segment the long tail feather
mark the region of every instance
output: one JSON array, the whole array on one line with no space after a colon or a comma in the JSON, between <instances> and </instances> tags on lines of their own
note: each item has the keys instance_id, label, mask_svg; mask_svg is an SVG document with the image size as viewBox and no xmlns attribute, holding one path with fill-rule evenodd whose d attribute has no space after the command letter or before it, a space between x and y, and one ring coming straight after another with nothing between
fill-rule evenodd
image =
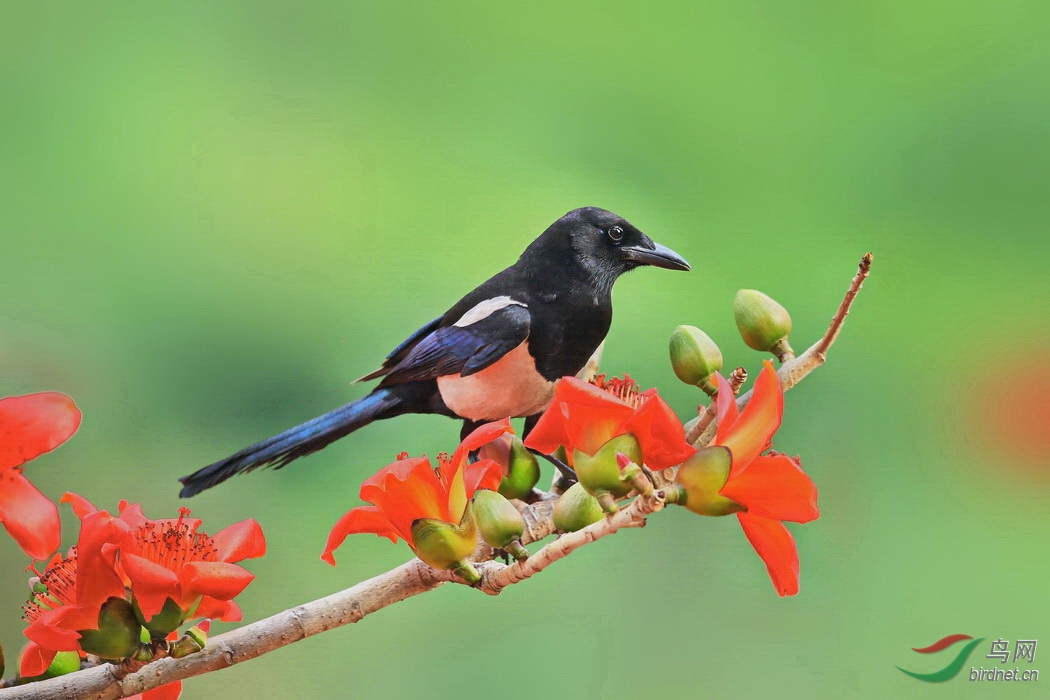
<instances>
[{"instance_id":1,"label":"long tail feather","mask_svg":"<svg viewBox=\"0 0 1050 700\"><path fill-rule=\"evenodd\" d=\"M369 395L246 448L227 458L212 464L179 479L183 486L180 497L190 497L216 485L237 474L249 472L268 465L279 468L300 457L311 454L373 421L400 413L402 400L397 391L381 388Z\"/></svg>"}]
</instances>

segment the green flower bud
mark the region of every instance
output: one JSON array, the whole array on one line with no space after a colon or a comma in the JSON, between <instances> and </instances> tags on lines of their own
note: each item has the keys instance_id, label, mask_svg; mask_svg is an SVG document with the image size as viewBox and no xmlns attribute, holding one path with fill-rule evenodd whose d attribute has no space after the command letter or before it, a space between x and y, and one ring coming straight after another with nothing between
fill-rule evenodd
<instances>
[{"instance_id":1,"label":"green flower bud","mask_svg":"<svg viewBox=\"0 0 1050 700\"><path fill-rule=\"evenodd\" d=\"M96 655L107 660L121 660L133 652L139 643L141 625L131 604L122 598L110 597L100 608L98 629L78 630L81 636L80 645L85 652Z\"/></svg>"},{"instance_id":2,"label":"green flower bud","mask_svg":"<svg viewBox=\"0 0 1050 700\"><path fill-rule=\"evenodd\" d=\"M63 651L57 653L43 676L50 678L68 674L81 670L81 660L79 654L74 651Z\"/></svg>"},{"instance_id":3,"label":"green flower bud","mask_svg":"<svg viewBox=\"0 0 1050 700\"><path fill-rule=\"evenodd\" d=\"M573 466L581 483L588 493L598 498L608 513L616 510L615 499L625 496L631 491L631 484L623 480L617 457L619 453L626 455L630 460L638 464L642 464L642 452L637 440L632 434L625 434L613 438L607 442L592 456L574 448L573 455Z\"/></svg>"},{"instance_id":4,"label":"green flower bud","mask_svg":"<svg viewBox=\"0 0 1050 700\"><path fill-rule=\"evenodd\" d=\"M475 550L477 546L478 530L473 511L472 504L468 503L459 525L454 525L437 519L423 518L415 520L411 527L415 553L425 563L434 568L455 571L471 584L480 579L479 575L466 560Z\"/></svg>"},{"instance_id":5,"label":"green flower bud","mask_svg":"<svg viewBox=\"0 0 1050 700\"><path fill-rule=\"evenodd\" d=\"M715 393L718 389L709 382L711 375L723 368L723 358L721 352L712 339L701 330L693 326L679 325L672 334L669 344L669 351L673 370L680 380L688 384L698 386L709 394Z\"/></svg>"},{"instance_id":6,"label":"green flower bud","mask_svg":"<svg viewBox=\"0 0 1050 700\"><path fill-rule=\"evenodd\" d=\"M500 494L508 498L523 499L531 493L540 476L540 467L536 456L525 447L523 443L517 436L509 435L510 441L510 446L505 465L505 475L498 488Z\"/></svg>"},{"instance_id":7,"label":"green flower bud","mask_svg":"<svg viewBox=\"0 0 1050 700\"><path fill-rule=\"evenodd\" d=\"M191 654L201 652L205 647L207 642L208 634L198 626L193 626L187 630L179 639L172 643L169 651L169 655L175 658L182 658Z\"/></svg>"},{"instance_id":8,"label":"green flower bud","mask_svg":"<svg viewBox=\"0 0 1050 700\"><path fill-rule=\"evenodd\" d=\"M501 494L488 490L479 490L474 497L474 513L482 539L492 547L509 551L513 548L517 559L522 552L527 559L528 554L521 546L519 541L525 529L525 521L519 511Z\"/></svg>"},{"instance_id":9,"label":"green flower bud","mask_svg":"<svg viewBox=\"0 0 1050 700\"><path fill-rule=\"evenodd\" d=\"M141 611L137 602L134 602L134 611L139 621L149 632L152 639L163 639L171 632L178 628L185 620L189 618L196 609L196 604L188 611L183 610L174 600L169 597L165 601L163 609L147 621Z\"/></svg>"},{"instance_id":10,"label":"green flower bud","mask_svg":"<svg viewBox=\"0 0 1050 700\"><path fill-rule=\"evenodd\" d=\"M586 491L581 483L576 483L562 494L555 505L553 512L553 521L558 531L565 532L573 532L599 521L605 517L605 513L597 500Z\"/></svg>"},{"instance_id":11,"label":"green flower bud","mask_svg":"<svg viewBox=\"0 0 1050 700\"><path fill-rule=\"evenodd\" d=\"M793 326L790 316L784 307L764 293L753 290L738 290L734 300L734 315L739 332L747 345L756 350L774 353L783 361L786 354L795 355L787 340Z\"/></svg>"},{"instance_id":12,"label":"green flower bud","mask_svg":"<svg viewBox=\"0 0 1050 700\"><path fill-rule=\"evenodd\" d=\"M702 449L695 453L680 466L675 479L677 490L669 499L700 515L721 516L745 510L743 506L728 498L719 494L719 490L724 486L728 478L732 461L731 452L727 447L715 446Z\"/></svg>"}]
</instances>

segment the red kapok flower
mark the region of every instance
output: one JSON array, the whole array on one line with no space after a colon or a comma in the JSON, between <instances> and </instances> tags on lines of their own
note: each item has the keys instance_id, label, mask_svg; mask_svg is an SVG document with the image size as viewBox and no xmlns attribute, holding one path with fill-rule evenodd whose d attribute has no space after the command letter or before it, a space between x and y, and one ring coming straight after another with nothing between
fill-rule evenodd
<instances>
[{"instance_id":1,"label":"red kapok flower","mask_svg":"<svg viewBox=\"0 0 1050 700\"><path fill-rule=\"evenodd\" d=\"M262 556L266 549L264 536L257 522L252 518L232 525L211 536L199 531L201 520L188 517L189 510L181 507L179 518L151 520L144 516L139 505L120 501L118 518L96 509L82 497L67 493L62 500L71 502L82 521L80 546L84 553L85 589L96 586L109 593L119 580L120 589L128 588L143 625L155 635L163 636L190 618L206 617L232 621L240 620L240 609L232 600L255 578L235 562ZM95 555L88 569L88 551Z\"/></svg>"},{"instance_id":2,"label":"red kapok flower","mask_svg":"<svg viewBox=\"0 0 1050 700\"><path fill-rule=\"evenodd\" d=\"M719 386L717 397L718 431L712 446L727 448L731 459L727 474L723 472L724 484L716 491L720 498L707 501L720 516L735 511L746 536L766 565L775 588L781 596L794 595L799 591L799 558L793 537L781 521L804 523L819 517L816 486L802 469L798 459L774 452L763 454L781 422L783 413L783 393L779 379L771 363L767 361L756 382L752 398L742 413L738 413L732 389L722 375L717 375ZM684 465L678 476L680 482L690 479L688 465ZM693 501L694 495L689 493L688 500Z\"/></svg>"},{"instance_id":3,"label":"red kapok flower","mask_svg":"<svg viewBox=\"0 0 1050 700\"><path fill-rule=\"evenodd\" d=\"M30 677L43 674L59 651L82 651L79 644L79 630L97 628L100 605L80 605L76 594L77 566L75 547L67 559L56 553L34 584L34 595L23 606L23 617L29 624L24 633L30 642L22 656L20 676Z\"/></svg>"},{"instance_id":4,"label":"red kapok flower","mask_svg":"<svg viewBox=\"0 0 1050 700\"><path fill-rule=\"evenodd\" d=\"M682 462L696 450L686 443L682 424L669 406L659 397L655 388L639 393L635 382L628 377L606 381L603 375L599 375L592 384L574 377L564 377L558 381L554 400L525 440L525 446L549 454L563 445L571 462L574 449L593 457L607 442L618 436L631 434L639 444L645 464L651 469L661 470Z\"/></svg>"},{"instance_id":5,"label":"red kapok flower","mask_svg":"<svg viewBox=\"0 0 1050 700\"><path fill-rule=\"evenodd\" d=\"M333 527L321 558L331 565L336 565L333 553L350 534L369 533L387 537L395 544L400 536L416 552L412 524L421 519L431 519L454 525L460 523L468 502L478 489L496 490L502 477L500 464L490 459L483 459L467 464L468 454L511 430L509 419L480 426L466 438L451 457L440 455L438 468L434 469L427 457L401 459L381 469L361 486L360 497L373 505L356 507L345 514Z\"/></svg>"},{"instance_id":6,"label":"red kapok flower","mask_svg":"<svg viewBox=\"0 0 1050 700\"><path fill-rule=\"evenodd\" d=\"M32 485L22 472L22 465L40 455L56 448L74 434L80 424L81 415L71 398L61 393L47 392L0 399L0 521L26 554L36 560L46 559L60 545L60 523L57 506Z\"/></svg>"}]
</instances>

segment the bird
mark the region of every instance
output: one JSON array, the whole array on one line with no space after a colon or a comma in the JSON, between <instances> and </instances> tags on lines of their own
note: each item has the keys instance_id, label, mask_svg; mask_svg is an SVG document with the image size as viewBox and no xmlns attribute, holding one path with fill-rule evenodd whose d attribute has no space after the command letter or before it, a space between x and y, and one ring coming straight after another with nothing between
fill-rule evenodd
<instances>
[{"instance_id":1,"label":"bird","mask_svg":"<svg viewBox=\"0 0 1050 700\"><path fill-rule=\"evenodd\" d=\"M357 381L382 380L369 394L180 478L180 497L191 497L238 474L268 466L278 468L319 450L374 421L409 413L436 414L463 420L462 436L483 423L512 417L525 418L525 436L554 397L557 379L578 373L605 338L612 321L612 290L615 281L624 273L643 266L689 271L690 264L673 250L655 242L623 218L599 207L582 207L569 212L553 223L523 251L517 261L467 294L442 315L417 330L391 352L380 367Z\"/></svg>"}]
</instances>

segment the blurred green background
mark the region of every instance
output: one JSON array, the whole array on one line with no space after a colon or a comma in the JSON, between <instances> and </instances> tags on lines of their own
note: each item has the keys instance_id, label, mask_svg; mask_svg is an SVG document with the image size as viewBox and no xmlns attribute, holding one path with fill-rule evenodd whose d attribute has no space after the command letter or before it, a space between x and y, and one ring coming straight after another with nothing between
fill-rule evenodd
<instances>
[{"instance_id":1,"label":"blurred green background","mask_svg":"<svg viewBox=\"0 0 1050 700\"><path fill-rule=\"evenodd\" d=\"M604 367L656 387L686 417L701 397L675 380L666 358L666 338L677 323L700 325L719 342L730 363L757 369L761 358L737 338L729 304L738 287L760 287L791 309L799 350L821 334L865 250L875 252L875 269L825 367L790 394L777 448L800 455L821 490L822 518L794 531L802 558L802 593L780 600L734 519L702 519L677 509L576 555L495 599L452 585L244 665L189 681L185 697L461 697L467 691L508 698L561 697L1026 697L1050 681L1048 398L1046 299L1050 74L1047 4L1039 2L909 2L531 3L527 9L487 3L211 3L7 4L0 34L0 260L0 396L55 389L75 396L86 418L71 443L29 465L27 475L52 498L69 489L111 508L126 497L160 518L178 507L176 477L368 391L348 382L372 369L402 338L516 257L528 242L568 209L593 204L614 210L694 263L693 274L644 269L620 281ZM407 548L362 535L347 542L334 569L318 561L329 528L356 500L359 482L401 451L434 453L455 448L459 425L434 416L379 423L286 470L241 477L188 502L212 532L248 516L261 521L271 547L240 603L251 621L363 580L407 560ZM1032 667L1044 670L1043 684L919 683L893 668L937 671L952 652L926 658L909 650L950 634L1046 640ZM25 556L0 535L0 641L13 657L21 643ZM66 544L75 540L74 517L64 506ZM968 665L992 666L983 643Z\"/></svg>"}]
</instances>

